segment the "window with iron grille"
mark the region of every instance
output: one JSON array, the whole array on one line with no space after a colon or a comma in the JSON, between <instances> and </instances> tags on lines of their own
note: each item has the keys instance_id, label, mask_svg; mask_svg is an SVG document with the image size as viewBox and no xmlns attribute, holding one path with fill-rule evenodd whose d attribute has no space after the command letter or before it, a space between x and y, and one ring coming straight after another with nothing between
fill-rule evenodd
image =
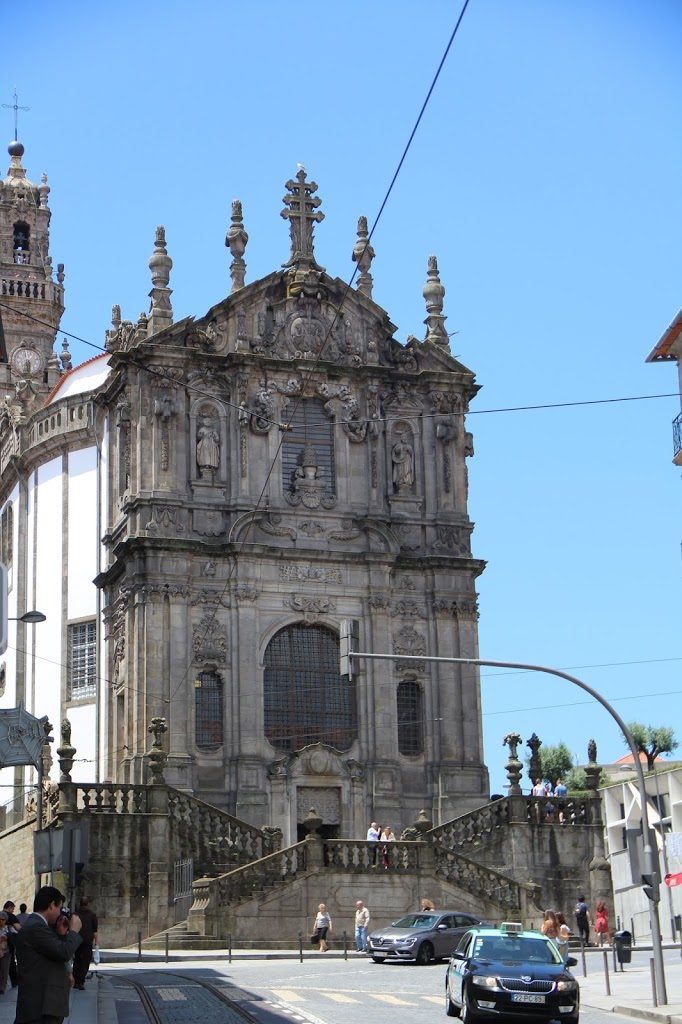
<instances>
[{"instance_id":1,"label":"window with iron grille","mask_svg":"<svg viewBox=\"0 0 682 1024\"><path fill-rule=\"evenodd\" d=\"M68 625L68 677L67 688L69 700L88 699L95 697L96 693L96 624L94 620L86 622Z\"/></svg>"},{"instance_id":2,"label":"window with iron grille","mask_svg":"<svg viewBox=\"0 0 682 1024\"><path fill-rule=\"evenodd\" d=\"M199 672L195 685L195 739L197 747L206 748L214 748L220 746L223 742L223 690L221 678L216 672Z\"/></svg>"},{"instance_id":3,"label":"window with iron grille","mask_svg":"<svg viewBox=\"0 0 682 1024\"><path fill-rule=\"evenodd\" d=\"M357 721L355 687L339 675L339 637L330 629L317 625L296 624L286 628L275 635L269 644L265 656L264 693L264 721L265 735L272 745L280 749L295 750L313 743L324 742L340 750L347 750L357 736Z\"/></svg>"},{"instance_id":4,"label":"window with iron grille","mask_svg":"<svg viewBox=\"0 0 682 1024\"><path fill-rule=\"evenodd\" d=\"M420 684L415 680L403 680L398 684L397 695L398 747L400 753L404 755L417 755L423 753L423 731L422 690Z\"/></svg>"},{"instance_id":5,"label":"window with iron grille","mask_svg":"<svg viewBox=\"0 0 682 1024\"><path fill-rule=\"evenodd\" d=\"M282 447L283 488L286 492L292 490L297 468L301 467L301 460L305 446L311 445L315 450L316 462L318 469L317 479L323 483L326 491L335 495L335 479L333 429L333 421L325 414L323 402L317 399L302 399L298 404L293 413Z\"/></svg>"}]
</instances>

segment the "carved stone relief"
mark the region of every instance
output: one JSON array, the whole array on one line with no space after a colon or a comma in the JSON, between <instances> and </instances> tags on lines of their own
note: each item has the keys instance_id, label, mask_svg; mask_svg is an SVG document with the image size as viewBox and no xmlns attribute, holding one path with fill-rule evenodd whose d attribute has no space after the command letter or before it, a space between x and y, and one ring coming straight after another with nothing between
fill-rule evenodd
<instances>
[{"instance_id":1,"label":"carved stone relief","mask_svg":"<svg viewBox=\"0 0 682 1024\"><path fill-rule=\"evenodd\" d=\"M408 625L393 634L393 647L394 653L402 655L424 656L426 653L426 641L424 635L420 633L413 627Z\"/></svg>"},{"instance_id":2,"label":"carved stone relief","mask_svg":"<svg viewBox=\"0 0 682 1024\"><path fill-rule=\"evenodd\" d=\"M342 583L342 575L341 570L323 566L301 565L284 565L280 566L279 573L280 580L290 582L297 582L312 581L318 583Z\"/></svg>"},{"instance_id":3,"label":"carved stone relief","mask_svg":"<svg viewBox=\"0 0 682 1024\"><path fill-rule=\"evenodd\" d=\"M284 598L283 605L295 611L303 614L306 619L314 617L320 614L327 614L336 610L336 602L331 598L324 596L312 596L292 594Z\"/></svg>"},{"instance_id":4,"label":"carved stone relief","mask_svg":"<svg viewBox=\"0 0 682 1024\"><path fill-rule=\"evenodd\" d=\"M297 819L300 823L305 819L312 806L322 819L323 824L339 824L341 820L341 789L336 787L297 787Z\"/></svg>"},{"instance_id":5,"label":"carved stone relief","mask_svg":"<svg viewBox=\"0 0 682 1024\"><path fill-rule=\"evenodd\" d=\"M213 613L209 611L202 618L198 625L193 628L193 641L192 646L194 662L222 662L226 661L228 646L224 628Z\"/></svg>"}]
</instances>

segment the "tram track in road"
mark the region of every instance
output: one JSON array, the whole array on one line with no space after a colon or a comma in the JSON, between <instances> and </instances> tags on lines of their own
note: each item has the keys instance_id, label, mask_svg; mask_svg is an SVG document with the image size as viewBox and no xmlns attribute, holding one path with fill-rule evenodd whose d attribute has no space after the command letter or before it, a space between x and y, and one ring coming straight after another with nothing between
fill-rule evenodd
<instances>
[{"instance_id":1,"label":"tram track in road","mask_svg":"<svg viewBox=\"0 0 682 1024\"><path fill-rule=\"evenodd\" d=\"M243 1005L243 1000L254 999L250 994L232 985L236 998L227 994L224 986L218 986L198 976L156 971L130 973L109 976L113 999L117 1005L117 1017L129 1024L217 1024L264 1024L267 1015L255 1014ZM136 1014L128 995L131 991L135 994L140 1012ZM119 1014L119 1005L126 1008Z\"/></svg>"}]
</instances>

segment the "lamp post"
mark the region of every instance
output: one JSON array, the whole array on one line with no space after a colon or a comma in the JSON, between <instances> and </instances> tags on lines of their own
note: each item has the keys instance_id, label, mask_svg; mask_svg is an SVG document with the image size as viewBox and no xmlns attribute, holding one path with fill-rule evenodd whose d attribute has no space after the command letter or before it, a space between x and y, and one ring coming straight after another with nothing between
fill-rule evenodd
<instances>
[{"instance_id":1,"label":"lamp post","mask_svg":"<svg viewBox=\"0 0 682 1024\"><path fill-rule=\"evenodd\" d=\"M426 662L506 668L550 674L569 681L588 693L602 705L617 723L633 755L641 806L642 824L644 875L650 881L645 888L652 890L650 915L655 981L659 1003L666 1004L667 998L658 903L660 899L660 883L652 845L652 832L649 821L646 786L638 749L630 730L614 708L595 690L583 681L559 669L540 665L486 659L369 653L348 650L348 659L386 660L408 662Z\"/></svg>"},{"instance_id":2,"label":"lamp post","mask_svg":"<svg viewBox=\"0 0 682 1024\"><path fill-rule=\"evenodd\" d=\"M15 621L30 624L40 623L46 621L47 616L43 613L37 610L30 610L18 617L8 617L8 621Z\"/></svg>"}]
</instances>

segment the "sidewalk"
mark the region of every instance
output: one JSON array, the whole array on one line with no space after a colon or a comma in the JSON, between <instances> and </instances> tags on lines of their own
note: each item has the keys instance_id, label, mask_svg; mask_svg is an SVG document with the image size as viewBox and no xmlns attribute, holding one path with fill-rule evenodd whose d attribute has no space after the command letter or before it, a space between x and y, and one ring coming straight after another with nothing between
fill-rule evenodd
<instances>
[{"instance_id":1,"label":"sidewalk","mask_svg":"<svg viewBox=\"0 0 682 1024\"><path fill-rule=\"evenodd\" d=\"M625 965L625 970L614 974L612 952L608 951L609 980L611 995L607 995L602 950L588 952L586 959L588 974L587 978L583 977L581 960L572 970L581 985L581 1006L606 1010L662 1024L682 1024L682 959L665 963L665 976L668 1001L665 1005L654 1007L649 963Z\"/></svg>"}]
</instances>

